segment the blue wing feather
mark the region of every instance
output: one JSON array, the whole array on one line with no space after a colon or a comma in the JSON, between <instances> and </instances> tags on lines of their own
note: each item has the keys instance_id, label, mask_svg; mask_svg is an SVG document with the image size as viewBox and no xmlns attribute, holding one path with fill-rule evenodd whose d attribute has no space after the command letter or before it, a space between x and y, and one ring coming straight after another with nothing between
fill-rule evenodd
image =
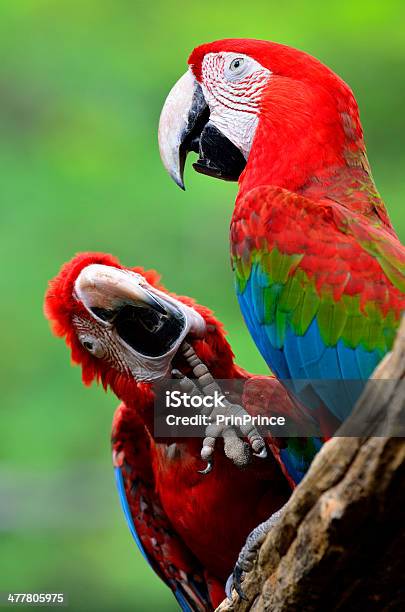
<instances>
[{"instance_id":1,"label":"blue wing feather","mask_svg":"<svg viewBox=\"0 0 405 612\"><path fill-rule=\"evenodd\" d=\"M127 498L125 490L124 481L121 468L116 466L114 469L115 479L119 495L121 505L127 524L134 539L140 551L147 562L151 565L151 563L146 553L139 537L136 530L132 517Z\"/></svg>"},{"instance_id":2,"label":"blue wing feather","mask_svg":"<svg viewBox=\"0 0 405 612\"><path fill-rule=\"evenodd\" d=\"M308 401L308 384L304 381L309 381L319 399L338 420L342 421L349 415L366 382L381 358L379 350L369 351L360 346L354 349L345 346L341 339L335 346L326 346L321 336L316 316L303 335L299 336L292 329L288 322L282 348L278 348L279 340L276 322L265 323L264 301L262 297L264 281L263 275L255 264L243 292L238 292L240 308L250 332L259 350L269 366L280 380L292 380L293 389L303 402ZM319 408L319 401L306 407L315 409Z\"/></svg>"}]
</instances>

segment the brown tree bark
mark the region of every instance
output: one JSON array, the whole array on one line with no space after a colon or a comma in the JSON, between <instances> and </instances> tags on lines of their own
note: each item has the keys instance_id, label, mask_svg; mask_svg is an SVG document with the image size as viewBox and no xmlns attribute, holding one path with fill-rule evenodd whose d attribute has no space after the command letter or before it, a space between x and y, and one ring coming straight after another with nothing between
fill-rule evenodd
<instances>
[{"instance_id":1,"label":"brown tree bark","mask_svg":"<svg viewBox=\"0 0 405 612\"><path fill-rule=\"evenodd\" d=\"M393 351L385 357L374 373L373 379L390 379L381 385L369 382L352 414L339 430L338 435L326 443L315 459L307 475L293 493L279 522L267 536L261 547L254 568L244 579L243 587L247 600L240 600L234 591L233 603L226 599L218 608L220 612L265 610L272 612L389 611L405 611L405 439L403 431L405 416L405 319L399 330ZM362 437L350 437L353 430L360 422L363 427Z\"/></svg>"}]
</instances>

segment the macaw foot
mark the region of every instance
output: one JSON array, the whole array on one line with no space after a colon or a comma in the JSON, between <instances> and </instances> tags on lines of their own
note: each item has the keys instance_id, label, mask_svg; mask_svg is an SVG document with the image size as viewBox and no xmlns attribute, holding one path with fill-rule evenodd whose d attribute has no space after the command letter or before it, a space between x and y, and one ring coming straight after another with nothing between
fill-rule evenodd
<instances>
[{"instance_id":1,"label":"macaw foot","mask_svg":"<svg viewBox=\"0 0 405 612\"><path fill-rule=\"evenodd\" d=\"M201 452L201 457L208 465L199 473L206 474L212 470L215 445L217 438L222 437L224 441L224 453L236 466L245 467L251 461L251 452L255 456L266 459L267 453L265 442L256 428L252 424L234 426L228 424L236 421L234 417L241 417L238 422L243 422L243 417L248 414L241 405L232 403L225 399L223 402L224 408L216 408L207 412L210 422L206 429ZM181 380L182 388L192 395L197 394L201 396L212 395L216 392L222 395L222 390L209 371L207 367L196 354L194 350L188 343L184 342L182 347L183 355L192 370L196 380L191 380L177 370L172 371L173 376ZM219 415L224 416L219 424L217 419ZM244 442L243 438L247 438L248 442Z\"/></svg>"},{"instance_id":2,"label":"macaw foot","mask_svg":"<svg viewBox=\"0 0 405 612\"><path fill-rule=\"evenodd\" d=\"M251 571L259 549L265 538L269 532L279 520L285 506L282 506L279 510L272 514L269 519L257 526L248 536L244 545L239 554L238 559L232 574L229 577L226 583L225 590L228 599L232 601L232 591L234 588L241 599L247 599L242 588L242 582L245 573Z\"/></svg>"}]
</instances>

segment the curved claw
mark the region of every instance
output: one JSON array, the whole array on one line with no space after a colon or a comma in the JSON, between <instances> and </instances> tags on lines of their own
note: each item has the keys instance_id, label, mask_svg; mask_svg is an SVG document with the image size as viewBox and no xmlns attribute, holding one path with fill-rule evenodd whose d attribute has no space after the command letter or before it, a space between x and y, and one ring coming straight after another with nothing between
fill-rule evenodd
<instances>
[{"instance_id":1,"label":"curved claw","mask_svg":"<svg viewBox=\"0 0 405 612\"><path fill-rule=\"evenodd\" d=\"M232 590L235 589L239 597L243 600L248 600L241 586L243 571L241 567L237 563L233 572L228 578L225 585L225 592L228 599L232 602L233 600L232 594Z\"/></svg>"},{"instance_id":2,"label":"curved claw","mask_svg":"<svg viewBox=\"0 0 405 612\"><path fill-rule=\"evenodd\" d=\"M228 578L225 585L225 593L228 599L228 600L232 602L233 597L232 599L233 580L233 572Z\"/></svg>"},{"instance_id":3,"label":"curved claw","mask_svg":"<svg viewBox=\"0 0 405 612\"><path fill-rule=\"evenodd\" d=\"M241 585L242 580L243 572L242 568L237 564L234 569L232 576L233 581L233 585L237 593L242 600L247 600L247 599L246 595L245 595Z\"/></svg>"},{"instance_id":4,"label":"curved claw","mask_svg":"<svg viewBox=\"0 0 405 612\"><path fill-rule=\"evenodd\" d=\"M262 447L264 448L259 452L261 453L253 453L254 456L261 458L267 458L267 451L266 447Z\"/></svg>"},{"instance_id":5,"label":"curved claw","mask_svg":"<svg viewBox=\"0 0 405 612\"><path fill-rule=\"evenodd\" d=\"M198 473L205 475L212 471L213 466L213 462L212 460L208 460L207 462L207 466L202 470L198 470Z\"/></svg>"}]
</instances>

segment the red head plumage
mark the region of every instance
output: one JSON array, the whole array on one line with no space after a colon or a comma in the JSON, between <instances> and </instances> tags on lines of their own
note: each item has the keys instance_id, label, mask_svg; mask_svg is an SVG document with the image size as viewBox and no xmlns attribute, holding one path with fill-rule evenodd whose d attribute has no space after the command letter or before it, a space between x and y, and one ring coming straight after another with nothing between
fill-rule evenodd
<instances>
[{"instance_id":1,"label":"red head plumage","mask_svg":"<svg viewBox=\"0 0 405 612\"><path fill-rule=\"evenodd\" d=\"M356 100L349 86L327 66L305 52L274 42L251 39L224 39L201 45L194 49L188 60L190 69L176 84L169 95L162 111L159 130L160 149L163 163L178 185L183 186L185 155L199 143L199 160L194 166L197 171L219 178L235 180L239 177L241 195L259 184L272 184L297 192L309 184L326 181L341 168L352 167L369 170Z\"/></svg>"},{"instance_id":2,"label":"red head plumage","mask_svg":"<svg viewBox=\"0 0 405 612\"><path fill-rule=\"evenodd\" d=\"M350 88L336 73L316 58L305 52L282 44L269 41L254 39L234 39L230 38L203 44L193 50L188 59L188 63L197 79L201 82L202 70L202 63L206 55L210 53L230 53L246 55L252 58L275 75L292 79L324 86L340 97L354 97Z\"/></svg>"},{"instance_id":3,"label":"red head plumage","mask_svg":"<svg viewBox=\"0 0 405 612\"><path fill-rule=\"evenodd\" d=\"M57 276L50 281L44 303L44 312L50 323L55 336L65 338L67 346L71 349L72 362L82 366L82 376L84 384L88 385L92 383L94 379L101 380L105 388L122 377L118 372L114 372L106 363L93 357L83 346L80 342L73 324L73 318L77 316L90 319L90 316L83 303L75 297L74 290L75 282L82 270L93 264L98 264L112 267L118 269L124 269L117 258L112 255L99 252L84 252L78 254L62 266ZM151 285L158 286L159 276L154 270L146 271L140 267L136 267L131 270L142 275Z\"/></svg>"}]
</instances>

